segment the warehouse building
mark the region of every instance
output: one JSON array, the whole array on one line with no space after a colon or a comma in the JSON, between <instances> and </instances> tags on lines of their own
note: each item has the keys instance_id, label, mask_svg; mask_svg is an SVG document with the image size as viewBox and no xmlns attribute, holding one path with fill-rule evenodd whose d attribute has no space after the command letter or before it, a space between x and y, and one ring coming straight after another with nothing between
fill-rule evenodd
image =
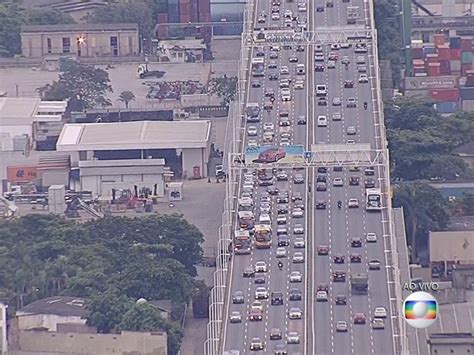
<instances>
[{"instance_id":1,"label":"warehouse building","mask_svg":"<svg viewBox=\"0 0 474 355\"><path fill-rule=\"evenodd\" d=\"M110 169L114 167L117 175L127 166L133 165L136 171L143 169L150 169L150 165L155 167L157 174L162 164L170 169L175 177L186 179L207 177L210 145L211 122L206 120L197 121L149 121L106 123L65 124L57 143L57 150L70 153L72 166L87 169ZM132 183L132 179L127 180Z\"/></svg>"}]
</instances>

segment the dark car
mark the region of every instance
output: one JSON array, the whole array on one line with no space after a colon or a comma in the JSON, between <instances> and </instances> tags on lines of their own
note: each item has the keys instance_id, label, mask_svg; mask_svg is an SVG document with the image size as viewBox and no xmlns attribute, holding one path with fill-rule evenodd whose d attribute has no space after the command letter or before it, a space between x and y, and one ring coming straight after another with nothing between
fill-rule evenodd
<instances>
[{"instance_id":1,"label":"dark car","mask_svg":"<svg viewBox=\"0 0 474 355\"><path fill-rule=\"evenodd\" d=\"M279 237L278 235L278 240L277 245L280 247L288 246L290 245L290 241L288 236L286 235L280 235Z\"/></svg>"},{"instance_id":2,"label":"dark car","mask_svg":"<svg viewBox=\"0 0 474 355\"><path fill-rule=\"evenodd\" d=\"M325 191L327 190L327 186L325 182L318 182L316 185L316 190L319 191Z\"/></svg>"},{"instance_id":3,"label":"dark car","mask_svg":"<svg viewBox=\"0 0 474 355\"><path fill-rule=\"evenodd\" d=\"M350 258L351 263L361 263L361 255L359 254L352 254L351 253Z\"/></svg>"},{"instance_id":4,"label":"dark car","mask_svg":"<svg viewBox=\"0 0 474 355\"><path fill-rule=\"evenodd\" d=\"M289 300L292 301L300 301L302 298L302 294L301 290L297 289L290 289L289 294Z\"/></svg>"},{"instance_id":5,"label":"dark car","mask_svg":"<svg viewBox=\"0 0 474 355\"><path fill-rule=\"evenodd\" d=\"M333 281L336 282L345 282L346 278L346 273L342 271L335 271L333 274Z\"/></svg>"},{"instance_id":6,"label":"dark car","mask_svg":"<svg viewBox=\"0 0 474 355\"><path fill-rule=\"evenodd\" d=\"M243 277L254 277L255 275L255 271L253 267L251 266L249 266L245 268L243 272Z\"/></svg>"},{"instance_id":7,"label":"dark car","mask_svg":"<svg viewBox=\"0 0 474 355\"><path fill-rule=\"evenodd\" d=\"M316 208L318 210L324 210L326 209L326 205L327 205L325 201L316 201L315 209Z\"/></svg>"},{"instance_id":8,"label":"dark car","mask_svg":"<svg viewBox=\"0 0 474 355\"><path fill-rule=\"evenodd\" d=\"M296 52L304 52L305 50L304 46L300 45L299 44L296 48Z\"/></svg>"},{"instance_id":9,"label":"dark car","mask_svg":"<svg viewBox=\"0 0 474 355\"><path fill-rule=\"evenodd\" d=\"M324 12L324 7L322 6L318 6L316 10L318 12Z\"/></svg>"},{"instance_id":10,"label":"dark car","mask_svg":"<svg viewBox=\"0 0 474 355\"><path fill-rule=\"evenodd\" d=\"M318 72L324 72L325 67L323 66L325 65L316 65L315 67L315 71Z\"/></svg>"},{"instance_id":11,"label":"dark car","mask_svg":"<svg viewBox=\"0 0 474 355\"><path fill-rule=\"evenodd\" d=\"M288 174L286 173L287 172L281 171L277 173L277 177L276 175L278 181L287 181L288 179Z\"/></svg>"},{"instance_id":12,"label":"dark car","mask_svg":"<svg viewBox=\"0 0 474 355\"><path fill-rule=\"evenodd\" d=\"M270 334L269 336L270 340L281 340L282 338L282 331L278 328L274 328L270 330Z\"/></svg>"},{"instance_id":13,"label":"dark car","mask_svg":"<svg viewBox=\"0 0 474 355\"><path fill-rule=\"evenodd\" d=\"M326 183L327 181L327 177L325 175L319 174L317 176L317 180L315 181L320 182Z\"/></svg>"},{"instance_id":14,"label":"dark car","mask_svg":"<svg viewBox=\"0 0 474 355\"><path fill-rule=\"evenodd\" d=\"M364 172L366 174L364 175L371 176L375 175L375 168L373 167L367 167Z\"/></svg>"},{"instance_id":15,"label":"dark car","mask_svg":"<svg viewBox=\"0 0 474 355\"><path fill-rule=\"evenodd\" d=\"M288 205L278 205L277 210L277 214L280 215L284 214L288 214L289 210Z\"/></svg>"},{"instance_id":16,"label":"dark car","mask_svg":"<svg viewBox=\"0 0 474 355\"><path fill-rule=\"evenodd\" d=\"M346 80L344 83L344 88L353 88L354 86L354 82L350 80Z\"/></svg>"},{"instance_id":17,"label":"dark car","mask_svg":"<svg viewBox=\"0 0 474 355\"><path fill-rule=\"evenodd\" d=\"M333 171L336 172L341 172L343 171L343 167L341 166L335 166L334 168L333 166Z\"/></svg>"},{"instance_id":18,"label":"dark car","mask_svg":"<svg viewBox=\"0 0 474 355\"><path fill-rule=\"evenodd\" d=\"M325 245L320 245L318 248L318 255L328 255L329 251L329 247Z\"/></svg>"},{"instance_id":19,"label":"dark car","mask_svg":"<svg viewBox=\"0 0 474 355\"><path fill-rule=\"evenodd\" d=\"M303 198L303 196L301 192L297 191L293 193L291 198L293 202L300 200L300 202Z\"/></svg>"},{"instance_id":20,"label":"dark car","mask_svg":"<svg viewBox=\"0 0 474 355\"><path fill-rule=\"evenodd\" d=\"M279 204L288 203L289 201L289 200L288 196L287 196L280 194L279 194L276 199L276 202Z\"/></svg>"},{"instance_id":21,"label":"dark car","mask_svg":"<svg viewBox=\"0 0 474 355\"><path fill-rule=\"evenodd\" d=\"M354 237L356 238L352 238L351 243L351 247L362 247L362 240L360 238Z\"/></svg>"},{"instance_id":22,"label":"dark car","mask_svg":"<svg viewBox=\"0 0 474 355\"><path fill-rule=\"evenodd\" d=\"M305 125L307 123L306 116L302 115L300 115L299 117L298 115L297 124L300 125Z\"/></svg>"},{"instance_id":23,"label":"dark car","mask_svg":"<svg viewBox=\"0 0 474 355\"><path fill-rule=\"evenodd\" d=\"M359 181L360 181L359 177L355 176L350 176L349 179L349 185L353 186L357 186L359 185Z\"/></svg>"},{"instance_id":24,"label":"dark car","mask_svg":"<svg viewBox=\"0 0 474 355\"><path fill-rule=\"evenodd\" d=\"M268 78L269 78L270 81L277 81L279 78L277 74L270 74Z\"/></svg>"},{"instance_id":25,"label":"dark car","mask_svg":"<svg viewBox=\"0 0 474 355\"><path fill-rule=\"evenodd\" d=\"M296 184L303 184L304 182L304 176L301 174L295 174L293 178L293 183Z\"/></svg>"},{"instance_id":26,"label":"dark car","mask_svg":"<svg viewBox=\"0 0 474 355\"><path fill-rule=\"evenodd\" d=\"M320 283L317 288L317 291L322 291L329 292L329 287L328 285L324 283Z\"/></svg>"},{"instance_id":27,"label":"dark car","mask_svg":"<svg viewBox=\"0 0 474 355\"><path fill-rule=\"evenodd\" d=\"M318 173L322 174L326 174L327 172L327 168L325 167L318 167L317 170Z\"/></svg>"},{"instance_id":28,"label":"dark car","mask_svg":"<svg viewBox=\"0 0 474 355\"><path fill-rule=\"evenodd\" d=\"M254 282L256 284L265 284L266 282L265 276L263 275L259 275L255 277Z\"/></svg>"},{"instance_id":29,"label":"dark car","mask_svg":"<svg viewBox=\"0 0 474 355\"><path fill-rule=\"evenodd\" d=\"M344 295L336 295L335 302L336 305L346 305L347 303L347 297Z\"/></svg>"},{"instance_id":30,"label":"dark car","mask_svg":"<svg viewBox=\"0 0 474 355\"><path fill-rule=\"evenodd\" d=\"M335 7L334 6L334 3L332 1L328 1L327 3L326 1L326 7L331 8Z\"/></svg>"},{"instance_id":31,"label":"dark car","mask_svg":"<svg viewBox=\"0 0 474 355\"><path fill-rule=\"evenodd\" d=\"M260 88L261 86L261 82L259 81L252 81L251 85L253 89L254 88Z\"/></svg>"},{"instance_id":32,"label":"dark car","mask_svg":"<svg viewBox=\"0 0 474 355\"><path fill-rule=\"evenodd\" d=\"M375 186L375 181L372 179L366 179L364 183L365 188L374 188Z\"/></svg>"},{"instance_id":33,"label":"dark car","mask_svg":"<svg viewBox=\"0 0 474 355\"><path fill-rule=\"evenodd\" d=\"M273 186L269 186L267 189L267 192L271 195L277 195L279 193L279 189L277 187Z\"/></svg>"},{"instance_id":34,"label":"dark car","mask_svg":"<svg viewBox=\"0 0 474 355\"><path fill-rule=\"evenodd\" d=\"M281 292L272 292L271 295L271 305L282 305L284 304L283 293Z\"/></svg>"},{"instance_id":35,"label":"dark car","mask_svg":"<svg viewBox=\"0 0 474 355\"><path fill-rule=\"evenodd\" d=\"M343 264L345 260L345 259L344 255L340 254L336 254L334 257L334 263L339 264Z\"/></svg>"},{"instance_id":36,"label":"dark car","mask_svg":"<svg viewBox=\"0 0 474 355\"><path fill-rule=\"evenodd\" d=\"M317 102L318 106L327 106L327 102L326 98L322 97L320 97Z\"/></svg>"}]
</instances>

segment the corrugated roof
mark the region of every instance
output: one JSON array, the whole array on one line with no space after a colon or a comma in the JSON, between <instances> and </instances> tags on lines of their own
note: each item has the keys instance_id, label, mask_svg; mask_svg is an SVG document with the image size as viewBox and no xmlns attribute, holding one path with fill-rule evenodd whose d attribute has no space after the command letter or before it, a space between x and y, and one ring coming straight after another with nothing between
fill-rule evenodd
<instances>
[{"instance_id":1,"label":"corrugated roof","mask_svg":"<svg viewBox=\"0 0 474 355\"><path fill-rule=\"evenodd\" d=\"M114 23L112 24L69 24L47 25L25 25L21 27L22 33L35 32L56 32L79 31L96 31L119 30L139 30L138 24L132 23Z\"/></svg>"},{"instance_id":2,"label":"corrugated roof","mask_svg":"<svg viewBox=\"0 0 474 355\"><path fill-rule=\"evenodd\" d=\"M63 316L76 316L80 317L85 316L87 312L85 305L85 300L81 298L77 297L59 296L54 297L50 297L38 300L29 304L18 311L16 315L35 314L53 314Z\"/></svg>"},{"instance_id":3,"label":"corrugated roof","mask_svg":"<svg viewBox=\"0 0 474 355\"><path fill-rule=\"evenodd\" d=\"M474 231L442 231L440 232L430 232L429 241L430 261L453 261L457 260L461 262L474 262Z\"/></svg>"},{"instance_id":4,"label":"corrugated roof","mask_svg":"<svg viewBox=\"0 0 474 355\"><path fill-rule=\"evenodd\" d=\"M210 136L211 122L206 120L198 120L194 121L140 121L134 122L100 123L66 124L63 128L57 143L57 151L111 150L142 149L167 149L190 148L202 148L207 147Z\"/></svg>"}]
</instances>

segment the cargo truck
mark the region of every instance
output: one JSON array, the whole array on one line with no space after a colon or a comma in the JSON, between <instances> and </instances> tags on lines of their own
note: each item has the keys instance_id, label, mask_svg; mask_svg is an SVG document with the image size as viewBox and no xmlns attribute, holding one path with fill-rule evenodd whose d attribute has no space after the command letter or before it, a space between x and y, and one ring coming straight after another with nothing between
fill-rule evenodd
<instances>
[{"instance_id":1,"label":"cargo truck","mask_svg":"<svg viewBox=\"0 0 474 355\"><path fill-rule=\"evenodd\" d=\"M353 273L355 274L351 274L350 281L351 286L351 290L353 294L367 294L368 290L368 276L367 274L359 273Z\"/></svg>"}]
</instances>

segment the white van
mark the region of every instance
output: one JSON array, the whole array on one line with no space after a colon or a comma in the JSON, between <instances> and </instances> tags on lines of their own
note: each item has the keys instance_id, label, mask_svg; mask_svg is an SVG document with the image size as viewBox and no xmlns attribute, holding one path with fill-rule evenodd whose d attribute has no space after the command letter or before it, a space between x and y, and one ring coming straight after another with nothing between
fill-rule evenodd
<instances>
[{"instance_id":1,"label":"white van","mask_svg":"<svg viewBox=\"0 0 474 355\"><path fill-rule=\"evenodd\" d=\"M327 94L327 89L326 85L317 85L316 88L316 96L320 97L322 96L326 96Z\"/></svg>"}]
</instances>

